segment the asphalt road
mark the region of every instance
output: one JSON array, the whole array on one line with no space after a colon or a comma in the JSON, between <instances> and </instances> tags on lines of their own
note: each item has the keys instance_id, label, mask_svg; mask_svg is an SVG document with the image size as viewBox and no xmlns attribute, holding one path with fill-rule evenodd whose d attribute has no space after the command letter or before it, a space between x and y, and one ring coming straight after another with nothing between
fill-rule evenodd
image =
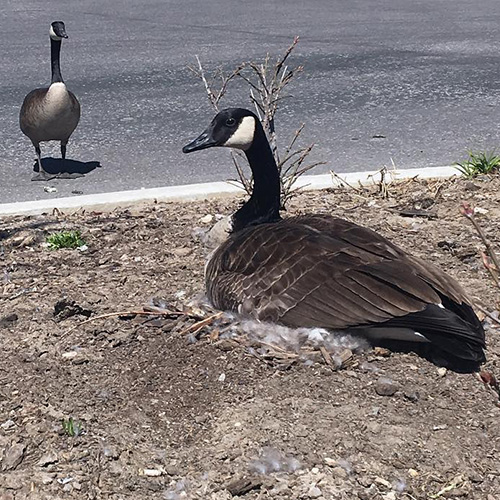
<instances>
[{"instance_id":1,"label":"asphalt road","mask_svg":"<svg viewBox=\"0 0 500 500\"><path fill-rule=\"evenodd\" d=\"M66 196L77 190L86 194L226 179L235 176L227 152L219 149L183 156L181 147L204 129L213 115L201 82L187 69L197 53L208 70L221 65L229 69L245 59L261 60L267 51L275 55L285 49L296 34L302 37L291 62L305 65L304 73L289 87L292 98L285 101L277 118L278 136L286 139L301 122L305 123L304 143L317 143L315 158L329 162L314 172L371 170L393 161L400 168L446 165L465 157L466 149L486 150L499 146L500 54L500 2L496 0L272 0L264 1L202 0L85 0L62 2L54 0L4 0L0 14L1 45L0 88L1 135L0 152L0 203ZM81 99L82 119L68 146L68 157L83 162L98 161L103 165L80 179L31 182L34 149L18 128L18 113L25 93L50 82L48 27L52 20L64 20L70 38L62 43L62 74L69 88ZM227 97L226 106L250 106L242 80L237 82ZM42 145L42 157L59 155L59 145ZM57 187L57 194L43 191L46 185Z\"/></svg>"}]
</instances>

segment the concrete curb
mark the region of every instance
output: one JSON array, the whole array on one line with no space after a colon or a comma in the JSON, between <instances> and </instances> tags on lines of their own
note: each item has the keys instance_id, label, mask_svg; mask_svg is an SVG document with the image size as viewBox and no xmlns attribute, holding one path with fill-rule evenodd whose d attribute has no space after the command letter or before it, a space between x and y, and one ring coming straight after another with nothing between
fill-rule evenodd
<instances>
[{"instance_id":1,"label":"concrete curb","mask_svg":"<svg viewBox=\"0 0 500 500\"><path fill-rule=\"evenodd\" d=\"M62 211L84 208L88 210L111 210L119 206L127 206L155 201L183 202L243 194L242 190L235 185L225 182L208 183L174 186L97 194L23 202L0 204L0 216L11 215L23 215L47 213L55 209ZM330 174L303 176L297 181L296 186L306 190L316 190L339 186L344 182L353 185L360 183L365 185L373 183L380 179L380 173L376 171L369 172L341 173L335 178ZM412 178L416 176L420 178L446 178L457 174L457 170L453 167L446 166L415 169L409 169L389 171L392 180Z\"/></svg>"}]
</instances>

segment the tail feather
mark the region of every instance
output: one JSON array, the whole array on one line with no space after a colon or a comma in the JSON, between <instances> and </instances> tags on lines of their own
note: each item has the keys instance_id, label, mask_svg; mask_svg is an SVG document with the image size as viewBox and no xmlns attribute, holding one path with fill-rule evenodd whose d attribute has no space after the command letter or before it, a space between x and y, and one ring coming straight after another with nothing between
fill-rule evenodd
<instances>
[{"instance_id":1,"label":"tail feather","mask_svg":"<svg viewBox=\"0 0 500 500\"><path fill-rule=\"evenodd\" d=\"M424 310L399 317L393 318L385 322L372 327L375 330L397 328L405 328L421 334L428 342L424 344L419 343L417 350L423 350L427 353L426 357L439 364L447 366L458 371L475 371L486 359L484 351L485 347L485 339L484 330L479 320L469 305L465 304L453 304L453 308L449 306L443 308L433 304L428 305ZM393 344L393 339L387 338L381 341L387 340ZM402 342L406 344L416 346L414 343Z\"/></svg>"}]
</instances>

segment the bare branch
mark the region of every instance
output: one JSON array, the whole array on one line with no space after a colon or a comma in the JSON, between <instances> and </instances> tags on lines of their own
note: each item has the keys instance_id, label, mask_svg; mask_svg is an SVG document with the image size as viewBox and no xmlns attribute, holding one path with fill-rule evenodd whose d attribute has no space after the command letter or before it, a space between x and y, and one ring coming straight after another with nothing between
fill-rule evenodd
<instances>
[{"instance_id":1,"label":"bare branch","mask_svg":"<svg viewBox=\"0 0 500 500\"><path fill-rule=\"evenodd\" d=\"M196 76L202 80L211 105L218 111L220 102L224 97L231 82L238 77L248 85L250 100L260 121L267 135L273 156L280 174L282 197L282 204L286 203L295 191L292 186L301 175L324 162L306 163L307 158L311 152L313 145L297 148L297 144L304 128L304 123L296 130L288 145L284 150L283 159L280 158L281 154L276 129L275 116L283 99L290 97L284 94L284 90L291 82L296 75L303 71L303 66L289 67L288 60L300 38L295 37L293 41L281 56L273 63L268 52L262 62L249 61L241 64L230 73L226 75L221 68L216 70L211 80L207 76L197 55L198 68L189 68ZM252 192L253 180L245 176L242 166L242 156L231 152L231 157L242 186L248 194Z\"/></svg>"}]
</instances>

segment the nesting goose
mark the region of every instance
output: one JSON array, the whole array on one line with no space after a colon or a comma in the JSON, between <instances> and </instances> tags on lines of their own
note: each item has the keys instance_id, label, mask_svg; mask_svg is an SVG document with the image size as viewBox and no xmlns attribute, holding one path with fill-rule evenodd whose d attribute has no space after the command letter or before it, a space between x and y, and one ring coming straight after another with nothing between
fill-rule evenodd
<instances>
[{"instance_id":1,"label":"nesting goose","mask_svg":"<svg viewBox=\"0 0 500 500\"><path fill-rule=\"evenodd\" d=\"M36 150L39 173L32 180L44 180L54 177L43 170L41 158L40 142L56 140L61 142L61 154L64 162L66 155L66 146L71 135L77 126L80 118L80 104L75 95L66 88L61 75L60 66L60 54L62 39L67 37L64 23L60 21L51 22L49 33L51 44L51 62L52 74L51 85L47 88L35 89L26 95L20 113L20 127L22 131L32 142Z\"/></svg>"},{"instance_id":2,"label":"nesting goose","mask_svg":"<svg viewBox=\"0 0 500 500\"><path fill-rule=\"evenodd\" d=\"M464 291L456 281L435 266L408 254L374 231L333 216L316 214L280 219L280 181L277 167L261 123L253 113L245 109L233 108L221 111L199 137L183 148L185 153L216 146L232 147L245 151L253 174L254 186L252 196L232 217L232 231L229 237L213 254L206 267L206 287L208 298L217 309L234 311L262 321L276 322L293 327L322 327L362 335L375 342L392 340L425 344L432 360L460 371L474 371L484 360L485 337L483 329Z\"/></svg>"}]
</instances>

